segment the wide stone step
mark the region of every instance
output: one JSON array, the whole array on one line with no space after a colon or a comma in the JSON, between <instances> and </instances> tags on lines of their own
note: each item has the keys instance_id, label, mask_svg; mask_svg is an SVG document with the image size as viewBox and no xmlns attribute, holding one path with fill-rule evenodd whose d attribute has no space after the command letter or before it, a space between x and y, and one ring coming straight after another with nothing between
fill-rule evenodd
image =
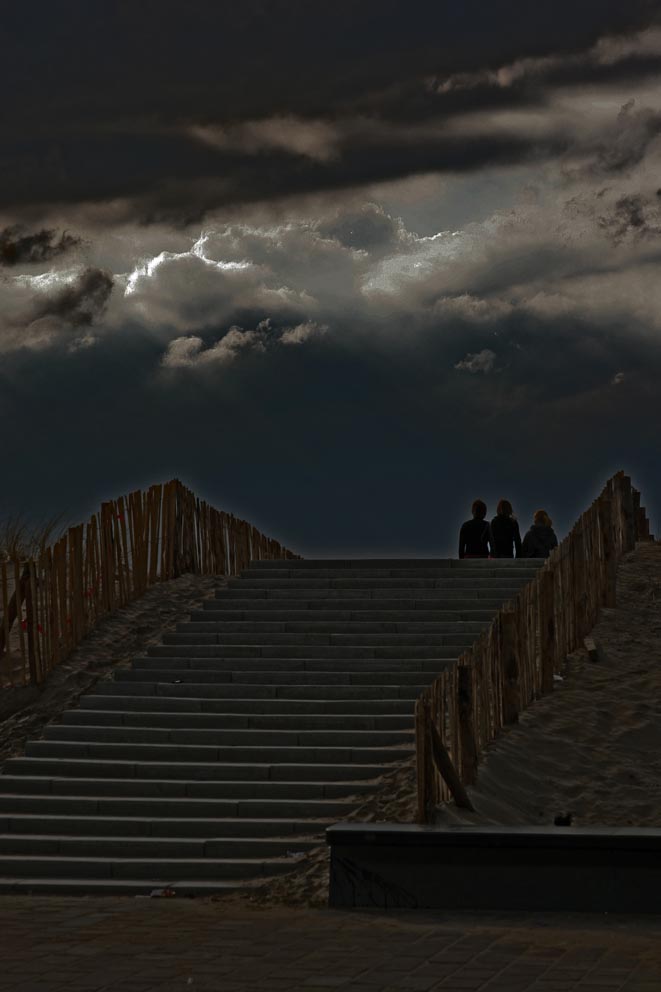
<instances>
[{"instance_id":1,"label":"wide stone step","mask_svg":"<svg viewBox=\"0 0 661 992\"><path fill-rule=\"evenodd\" d=\"M332 818L339 820L350 812L357 804L340 800L312 800L226 799L147 797L101 796L2 794L0 798L0 814L25 814L79 816L100 816L209 819L234 817L245 818Z\"/></svg>"},{"instance_id":2,"label":"wide stone step","mask_svg":"<svg viewBox=\"0 0 661 992\"><path fill-rule=\"evenodd\" d=\"M164 636L164 643L183 643L182 635L250 635L249 644L254 635L265 636L276 634L356 635L386 635L467 633L476 636L486 627L488 621L450 621L430 622L422 620L402 622L380 621L290 621L272 620L271 622L254 620L231 622L220 620L178 622L175 632ZM194 638L189 643L207 643ZM225 643L219 638L209 643ZM269 639L264 643L279 643Z\"/></svg>"},{"instance_id":3,"label":"wide stone step","mask_svg":"<svg viewBox=\"0 0 661 992\"><path fill-rule=\"evenodd\" d=\"M191 612L191 624L221 623L229 629L231 624L242 623L275 623L279 626L284 624L288 630L292 623L304 624L324 622L334 627L339 623L362 623L396 625L425 622L447 624L458 622L479 623L489 622L501 604L500 599L492 609L444 609L434 610L426 608L394 609L382 608L379 601L375 601L372 609L333 608L319 609L317 601L306 608L281 609L279 601L268 601L268 609L252 609L245 607L245 601L235 601L244 604L244 608L233 608L234 601L226 601L220 610L216 605L218 601L210 600L203 604L205 608Z\"/></svg>"},{"instance_id":4,"label":"wide stone step","mask_svg":"<svg viewBox=\"0 0 661 992\"><path fill-rule=\"evenodd\" d=\"M200 632L189 630L164 634L163 644L177 647L226 645L288 646L323 645L344 647L361 646L386 646L390 647L459 644L471 644L479 635L484 628L485 624L463 624L457 623L442 631L431 630L427 634L420 630L408 632L383 632L363 633L359 631L330 633L262 632L258 629L248 629L240 633L226 633L221 630Z\"/></svg>"},{"instance_id":5,"label":"wide stone step","mask_svg":"<svg viewBox=\"0 0 661 992\"><path fill-rule=\"evenodd\" d=\"M209 858L193 859L172 858L146 859L119 857L110 858L84 857L29 857L22 855L0 855L0 877L44 878L48 877L98 879L143 879L152 881L155 886L164 884L177 877L195 880L250 878L280 874L291 870L295 861L291 858L278 859L248 858L236 859L232 858L220 859Z\"/></svg>"},{"instance_id":6,"label":"wide stone step","mask_svg":"<svg viewBox=\"0 0 661 992\"><path fill-rule=\"evenodd\" d=\"M142 657L134 660L131 671L144 673L144 678L149 678L153 672L170 673L166 681L172 681L178 677L176 673L183 671L209 671L234 673L238 676L245 674L273 673L280 674L286 672L355 673L387 672L396 673L425 673L438 671L438 658L413 658L402 660L377 658L337 659L316 658L308 659L272 659L252 658L239 660L214 657L196 658ZM124 675L118 669L117 678L124 679ZM447 666L448 659L442 659L442 665Z\"/></svg>"},{"instance_id":7,"label":"wide stone step","mask_svg":"<svg viewBox=\"0 0 661 992\"><path fill-rule=\"evenodd\" d=\"M102 710L85 708L65 711L62 717L64 724L124 727L158 727L200 729L310 730L362 730L412 730L413 718L411 714L329 714L313 712L281 715L274 714L226 713L211 714L167 712L153 712Z\"/></svg>"},{"instance_id":8,"label":"wide stone step","mask_svg":"<svg viewBox=\"0 0 661 992\"><path fill-rule=\"evenodd\" d=\"M287 685L305 685L309 683L320 685L395 685L418 684L425 679L422 671L402 672L402 665L396 665L389 670L382 666L375 665L373 670L353 672L344 669L337 671L251 671L224 671L211 668L196 668L192 670L179 665L176 669L158 668L142 668L116 672L116 680L122 682L140 682L147 676L160 682L228 684ZM443 663L437 666L432 664L431 672L441 671Z\"/></svg>"},{"instance_id":9,"label":"wide stone step","mask_svg":"<svg viewBox=\"0 0 661 992\"><path fill-rule=\"evenodd\" d=\"M129 837L95 835L90 837L42 834L23 835L8 833L0 833L0 857L9 855L26 857L55 856L83 858L125 858L129 846L132 859L154 858L159 859L246 859L285 858L299 855L323 843L323 837L300 836L296 838L243 837L237 836L216 838L210 837L143 837L133 835Z\"/></svg>"},{"instance_id":10,"label":"wide stone step","mask_svg":"<svg viewBox=\"0 0 661 992\"><path fill-rule=\"evenodd\" d=\"M210 644L193 645L189 644L167 644L148 647L147 657L216 658L326 658L347 659L370 658L386 658L403 659L417 657L438 657L455 658L458 654L452 653L451 648L462 648L474 642L471 635L446 635L442 638L433 638L430 643L417 644L411 643L390 643L365 645L347 644L335 644L331 645L310 643L274 646L267 644L240 645Z\"/></svg>"},{"instance_id":11,"label":"wide stone step","mask_svg":"<svg viewBox=\"0 0 661 992\"><path fill-rule=\"evenodd\" d=\"M259 783L278 782L291 783L295 782L340 783L370 780L383 774L386 768L379 762L368 764L357 762L346 763L298 762L267 763L213 762L139 761L102 758L67 758L42 756L9 759L4 765L7 775L0 776L0 791L10 790L7 777L22 776L52 778L52 791L64 791L67 778L89 778L97 781L98 789L105 789L103 779L123 779L133 790L132 779L138 782L134 790L138 795L146 782L154 782L150 788L155 795L166 788L171 792L174 787L166 783L175 782L178 791L182 786L188 789L188 794L204 795L206 789L217 784L247 781Z\"/></svg>"},{"instance_id":12,"label":"wide stone step","mask_svg":"<svg viewBox=\"0 0 661 992\"><path fill-rule=\"evenodd\" d=\"M58 877L48 878L30 877L22 878L10 877L0 877L0 893L31 896L42 895L68 896L73 895L82 897L97 896L147 896L162 886L152 881L141 879L93 879ZM251 882L243 880L216 880L168 879L167 886L181 897L203 897L218 894L229 894L250 888Z\"/></svg>"},{"instance_id":13,"label":"wide stone step","mask_svg":"<svg viewBox=\"0 0 661 992\"><path fill-rule=\"evenodd\" d=\"M11 815L2 814L0 818L0 834L21 836L28 840L35 835L71 836L116 838L120 837L124 839L152 837L157 838L181 837L186 838L283 838L290 848L293 838L300 836L313 836L318 837L332 821L325 819L295 821L290 819L252 820L234 818L218 819L149 819L138 817L79 817L71 818L63 816Z\"/></svg>"},{"instance_id":14,"label":"wide stone step","mask_svg":"<svg viewBox=\"0 0 661 992\"><path fill-rule=\"evenodd\" d=\"M389 579L433 579L456 580L495 578L502 579L524 579L529 580L535 576L537 568L518 563L504 570L491 563L486 567L476 567L468 565L460 570L449 570L447 566L439 567L367 567L363 568L321 567L309 567L304 570L286 567L274 567L267 570L251 567L243 570L234 580L242 582L257 579L269 581L276 579L295 579L308 582L323 579L341 580L346 579L374 580Z\"/></svg>"},{"instance_id":15,"label":"wide stone step","mask_svg":"<svg viewBox=\"0 0 661 992\"><path fill-rule=\"evenodd\" d=\"M514 575L509 573L505 576L483 577L413 578L381 578L377 579L356 577L338 578L316 578L310 579L306 577L272 578L268 575L252 578L229 578L228 587L242 590L251 588L267 590L274 589L289 591L295 589L310 590L345 589L382 589L391 591L403 589L429 589L486 590L499 591L506 586L518 586L527 582L534 578L535 573L531 571L530 575Z\"/></svg>"},{"instance_id":16,"label":"wide stone step","mask_svg":"<svg viewBox=\"0 0 661 992\"><path fill-rule=\"evenodd\" d=\"M216 591L213 599L205 600L201 607L213 610L234 608L238 602L247 609L253 608L262 610L271 609L360 609L468 609L485 604L490 608L498 609L504 601L518 595L521 586L513 582L495 591L487 589L477 589L469 590L450 587L443 589L258 589L241 586L224 587Z\"/></svg>"},{"instance_id":17,"label":"wide stone step","mask_svg":"<svg viewBox=\"0 0 661 992\"><path fill-rule=\"evenodd\" d=\"M340 799L371 794L378 786L374 781L365 781L361 778L344 781L303 780L299 781L247 780L234 779L229 781L208 779L198 781L185 778L160 779L156 777L142 778L83 777L94 772L99 762L65 762L67 777L56 777L66 771L57 767L58 759L15 759L24 762L23 766L12 766L11 773L0 777L0 794L102 796L163 797L176 798L185 797L238 800L243 799ZM359 776L372 770L372 777L378 776L383 768L372 769L368 766L359 766ZM315 770L305 765L301 774L315 775ZM103 769L106 775L113 773L113 769ZM169 773L166 766L161 774Z\"/></svg>"},{"instance_id":18,"label":"wide stone step","mask_svg":"<svg viewBox=\"0 0 661 992\"><path fill-rule=\"evenodd\" d=\"M213 762L244 763L301 763L305 758L305 763L344 764L355 762L362 764L374 764L398 761L410 756L410 750L402 747L316 746L203 745L82 742L41 740L27 742L25 754L29 757L100 758L115 760L206 763Z\"/></svg>"},{"instance_id":19,"label":"wide stone step","mask_svg":"<svg viewBox=\"0 0 661 992\"><path fill-rule=\"evenodd\" d=\"M527 558L509 559L505 558L491 559L421 558L380 558L315 558L251 560L248 568L270 571L284 568L304 572L320 568L361 570L368 569L440 568L457 570L488 569L496 568L505 570L524 567L539 568L544 564L544 560Z\"/></svg>"},{"instance_id":20,"label":"wide stone step","mask_svg":"<svg viewBox=\"0 0 661 992\"><path fill-rule=\"evenodd\" d=\"M219 714L224 713L258 715L278 715L285 716L311 713L335 715L354 714L375 716L391 714L406 715L412 720L413 708L410 700L393 698L371 698L367 696L334 699L317 697L301 699L283 698L251 698L244 692L244 697L217 699L207 697L199 698L190 697L178 698L167 696L147 696L107 695L99 693L81 696L79 709L114 710L122 712L139 711L150 712L155 711L182 714Z\"/></svg>"},{"instance_id":21,"label":"wide stone step","mask_svg":"<svg viewBox=\"0 0 661 992\"><path fill-rule=\"evenodd\" d=\"M296 747L338 746L379 747L408 744L414 739L413 728L406 730L356 730L334 729L301 730L281 729L213 729L120 727L87 725L81 726L61 724L45 727L45 740L97 742L209 745Z\"/></svg>"},{"instance_id":22,"label":"wide stone step","mask_svg":"<svg viewBox=\"0 0 661 992\"><path fill-rule=\"evenodd\" d=\"M323 695L329 700L357 700L398 699L415 700L430 683L428 678L417 685L390 685L372 686L352 684L336 685L327 684L295 685L265 685L230 683L177 683L148 681L138 682L117 680L105 682L103 686L104 694L134 697L144 696L205 698L209 700L215 699L245 698L248 693L254 699L265 698L291 700L301 699L316 700ZM451 662L441 662L439 669Z\"/></svg>"}]
</instances>

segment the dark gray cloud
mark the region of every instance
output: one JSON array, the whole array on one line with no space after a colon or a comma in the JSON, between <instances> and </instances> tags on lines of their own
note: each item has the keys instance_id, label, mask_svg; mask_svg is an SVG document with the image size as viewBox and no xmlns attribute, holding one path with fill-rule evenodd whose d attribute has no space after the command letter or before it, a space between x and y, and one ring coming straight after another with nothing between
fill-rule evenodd
<instances>
[{"instance_id":1,"label":"dark gray cloud","mask_svg":"<svg viewBox=\"0 0 661 992\"><path fill-rule=\"evenodd\" d=\"M492 4L389 0L342 0L323 9L302 0L255 0L237 5L197 1L183 11L179 1L120 4L99 13L81 0L69 0L62 9L40 5L36 33L34 8L12 10L5 19L4 90L14 96L5 106L3 163L0 167L0 205L26 211L40 204L126 198L144 200L141 216L148 221L177 216L189 221L215 206L303 191L352 185L428 169L459 170L522 160L543 150L523 136L465 140L460 147L439 135L392 135L392 120L437 121L451 112L474 110L482 100L539 101L545 87L573 72L575 82L582 74L654 71L655 55L646 51L585 66L576 57L604 37L640 30L659 20L658 6L647 0L589 0L579 5L563 0L544 6L512 0L496 0ZM523 60L542 60L542 68L530 66L505 87L480 86L430 93L428 79L494 72ZM315 139L325 127L339 125L336 148L326 144L327 157L315 157ZM198 129L220 129L215 146L193 139ZM276 138L279 126L290 131L288 152Z\"/></svg>"},{"instance_id":2,"label":"dark gray cloud","mask_svg":"<svg viewBox=\"0 0 661 992\"><path fill-rule=\"evenodd\" d=\"M367 204L358 209L338 212L337 216L325 220L318 226L319 233L324 237L335 239L345 247L368 251L372 254L391 249L398 241L401 236L401 223L374 204Z\"/></svg>"},{"instance_id":3,"label":"dark gray cloud","mask_svg":"<svg viewBox=\"0 0 661 992\"><path fill-rule=\"evenodd\" d=\"M58 321L75 328L88 327L101 316L108 302L114 283L112 274L92 267L86 269L76 278L74 282L36 302L30 316L29 323L33 324L48 318Z\"/></svg>"},{"instance_id":4,"label":"dark gray cloud","mask_svg":"<svg viewBox=\"0 0 661 992\"><path fill-rule=\"evenodd\" d=\"M27 264L43 264L81 244L80 239L65 231L58 236L57 232L51 229L44 229L33 232L28 232L17 224L0 231L0 266L13 266Z\"/></svg>"},{"instance_id":5,"label":"dark gray cloud","mask_svg":"<svg viewBox=\"0 0 661 992\"><path fill-rule=\"evenodd\" d=\"M617 199L611 212L599 218L599 224L612 238L615 243L620 243L626 238L657 238L661 236L661 199L659 195L653 198L640 194L627 194Z\"/></svg>"},{"instance_id":6,"label":"dark gray cloud","mask_svg":"<svg viewBox=\"0 0 661 992\"><path fill-rule=\"evenodd\" d=\"M661 114L648 107L637 107L634 99L630 100L622 106L612 127L598 151L594 167L596 171L606 175L627 170L641 162L651 144L661 133Z\"/></svg>"}]
</instances>

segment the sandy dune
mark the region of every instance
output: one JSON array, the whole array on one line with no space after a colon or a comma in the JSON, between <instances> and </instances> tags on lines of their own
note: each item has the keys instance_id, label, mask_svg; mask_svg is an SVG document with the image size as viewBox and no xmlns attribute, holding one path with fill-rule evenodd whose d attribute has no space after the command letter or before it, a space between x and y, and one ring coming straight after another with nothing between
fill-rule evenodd
<instances>
[{"instance_id":1,"label":"sandy dune","mask_svg":"<svg viewBox=\"0 0 661 992\"><path fill-rule=\"evenodd\" d=\"M465 814L449 804L442 808L439 819L443 823L550 824L556 815L571 814L573 825L661 826L661 544L641 545L623 560L618 571L617 609L604 610L593 635L601 648L600 661L591 661L584 650L569 657L563 681L556 684L554 693L536 703L493 744L481 766L477 786L470 791L477 813Z\"/></svg>"}]
</instances>

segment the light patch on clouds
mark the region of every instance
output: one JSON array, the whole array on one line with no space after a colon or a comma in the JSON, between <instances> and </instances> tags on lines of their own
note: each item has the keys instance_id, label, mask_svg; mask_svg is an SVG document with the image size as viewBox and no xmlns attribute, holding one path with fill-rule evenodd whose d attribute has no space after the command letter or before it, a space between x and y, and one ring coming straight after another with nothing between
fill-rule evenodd
<instances>
[{"instance_id":1,"label":"light patch on clouds","mask_svg":"<svg viewBox=\"0 0 661 992\"><path fill-rule=\"evenodd\" d=\"M82 270L81 265L64 270L58 269L35 275L23 274L9 277L15 286L39 293L50 292L56 289L75 282Z\"/></svg>"},{"instance_id":2,"label":"light patch on clouds","mask_svg":"<svg viewBox=\"0 0 661 992\"><path fill-rule=\"evenodd\" d=\"M246 331L238 327L232 327L221 339L205 349L203 339L194 335L178 338L169 343L166 353L161 362L164 368L188 368L212 365L216 364L225 365L233 361L239 352L245 349L260 346L260 337L259 332L252 330Z\"/></svg>"},{"instance_id":3,"label":"light patch on clouds","mask_svg":"<svg viewBox=\"0 0 661 992\"><path fill-rule=\"evenodd\" d=\"M483 300L468 293L464 293L453 297L442 297L435 301L432 308L432 313L443 318L457 318L472 324L480 324L498 321L509 316L514 310L514 306L511 302L495 297Z\"/></svg>"},{"instance_id":4,"label":"light patch on clouds","mask_svg":"<svg viewBox=\"0 0 661 992\"><path fill-rule=\"evenodd\" d=\"M398 304L392 297L397 297L411 285L419 285L454 261L464 256L471 239L470 232L459 232L443 231L430 236L414 238L411 243L376 264L369 272L362 285L362 292L368 298L376 300L383 296L389 297L388 303Z\"/></svg>"},{"instance_id":5,"label":"light patch on clouds","mask_svg":"<svg viewBox=\"0 0 661 992\"><path fill-rule=\"evenodd\" d=\"M458 370L465 371L474 374L481 373L488 374L493 370L497 355L491 349L484 349L476 353L469 353L459 362L455 364L454 368Z\"/></svg>"},{"instance_id":6,"label":"light patch on clouds","mask_svg":"<svg viewBox=\"0 0 661 992\"><path fill-rule=\"evenodd\" d=\"M620 385L624 382L625 378L625 374L622 372L617 372L613 377L611 381L612 385Z\"/></svg>"},{"instance_id":7,"label":"light patch on clouds","mask_svg":"<svg viewBox=\"0 0 661 992\"><path fill-rule=\"evenodd\" d=\"M199 368L217 365L228 365L236 359L240 352L247 351L267 352L268 347L301 345L328 332L328 326L309 321L290 327L278 329L271 318L265 318L257 324L256 329L246 330L238 326L233 326L217 341L206 347L203 339L195 334L179 337L170 342L160 364L165 368Z\"/></svg>"},{"instance_id":8,"label":"light patch on clouds","mask_svg":"<svg viewBox=\"0 0 661 992\"><path fill-rule=\"evenodd\" d=\"M134 294L137 290L141 280L152 278L157 270L164 264L176 262L188 258L196 258L215 269L221 272L241 271L253 268L252 263L247 261L216 261L207 257L205 253L205 247L210 235L205 231L195 242L190 251L180 252L161 251L157 256L146 260L136 266L126 280L125 297Z\"/></svg>"},{"instance_id":9,"label":"light patch on clouds","mask_svg":"<svg viewBox=\"0 0 661 992\"><path fill-rule=\"evenodd\" d=\"M429 77L426 85L432 92L443 94L487 85L502 89L510 88L517 83L526 80L539 80L556 70L575 67L588 67L612 66L624 60L635 58L647 58L661 55L661 28L652 27L633 35L601 37L588 51L578 53L522 58L492 70L455 74L445 78Z\"/></svg>"},{"instance_id":10,"label":"light patch on clouds","mask_svg":"<svg viewBox=\"0 0 661 992\"><path fill-rule=\"evenodd\" d=\"M211 125L196 126L189 129L189 134L196 140L221 150L234 150L245 153L254 154L263 151L278 150L305 157L321 162L326 162L336 158L339 153L339 136L337 128L328 122L317 120L307 120L288 115L259 120L248 121L229 126Z\"/></svg>"},{"instance_id":11,"label":"light patch on clouds","mask_svg":"<svg viewBox=\"0 0 661 992\"><path fill-rule=\"evenodd\" d=\"M280 343L284 345L299 345L313 338L320 337L327 333L329 326L311 321L307 321L285 330L280 337Z\"/></svg>"},{"instance_id":12,"label":"light patch on clouds","mask_svg":"<svg viewBox=\"0 0 661 992\"><path fill-rule=\"evenodd\" d=\"M45 349L64 340L70 350L97 340L87 328L101 321L106 312L113 291L114 281L111 272L97 267L84 265L68 269L57 269L34 275L5 276L0 281L0 354L22 349L37 351Z\"/></svg>"},{"instance_id":13,"label":"light patch on clouds","mask_svg":"<svg viewBox=\"0 0 661 992\"><path fill-rule=\"evenodd\" d=\"M250 244L242 244L227 231L206 230L195 238L191 247L182 251L165 250L137 261L129 274L117 277L124 285L124 293L116 301L108 316L108 326L116 328L129 321L166 333L190 333L213 324L230 322L238 310L260 310L276 314L298 314L302 317L313 317L317 306L314 297L304 289L285 284L267 258L249 258Z\"/></svg>"}]
</instances>

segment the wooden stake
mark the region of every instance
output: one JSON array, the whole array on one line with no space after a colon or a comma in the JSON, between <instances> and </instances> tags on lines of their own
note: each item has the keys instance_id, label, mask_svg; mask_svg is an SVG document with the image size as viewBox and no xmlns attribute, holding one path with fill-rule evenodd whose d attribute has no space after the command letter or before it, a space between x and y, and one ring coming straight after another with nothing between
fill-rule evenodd
<instances>
[{"instance_id":1,"label":"wooden stake","mask_svg":"<svg viewBox=\"0 0 661 992\"><path fill-rule=\"evenodd\" d=\"M547 564L540 574L538 601L539 611L541 687L541 693L546 694L553 692L555 664L555 625L553 605L553 596L554 584L553 573Z\"/></svg>"},{"instance_id":2,"label":"wooden stake","mask_svg":"<svg viewBox=\"0 0 661 992\"><path fill-rule=\"evenodd\" d=\"M501 629L501 653L503 669L503 720L506 725L517 722L521 704L517 649L516 612L503 612L500 617Z\"/></svg>"},{"instance_id":3,"label":"wooden stake","mask_svg":"<svg viewBox=\"0 0 661 992\"><path fill-rule=\"evenodd\" d=\"M430 718L429 725L432 757L439 773L443 778L448 786L457 806L473 811L474 808L455 769L435 723Z\"/></svg>"},{"instance_id":4,"label":"wooden stake","mask_svg":"<svg viewBox=\"0 0 661 992\"><path fill-rule=\"evenodd\" d=\"M461 779L464 784L471 785L476 781L477 775L478 756L473 721L473 694L474 670L466 666L458 666L457 671L457 685L458 719L461 762Z\"/></svg>"},{"instance_id":5,"label":"wooden stake","mask_svg":"<svg viewBox=\"0 0 661 992\"><path fill-rule=\"evenodd\" d=\"M8 578L7 564L4 560L1 567L2 583L3 626L2 631L2 640L0 640L0 660L5 653L9 658L10 650L9 636L10 634L9 611Z\"/></svg>"},{"instance_id":6,"label":"wooden stake","mask_svg":"<svg viewBox=\"0 0 661 992\"><path fill-rule=\"evenodd\" d=\"M28 655L31 682L35 685L41 684L41 675L35 635L36 631L35 613L36 605L35 584L33 580L33 563L30 559L27 563L28 577L26 583L26 594L25 598L26 606L27 633Z\"/></svg>"}]
</instances>

